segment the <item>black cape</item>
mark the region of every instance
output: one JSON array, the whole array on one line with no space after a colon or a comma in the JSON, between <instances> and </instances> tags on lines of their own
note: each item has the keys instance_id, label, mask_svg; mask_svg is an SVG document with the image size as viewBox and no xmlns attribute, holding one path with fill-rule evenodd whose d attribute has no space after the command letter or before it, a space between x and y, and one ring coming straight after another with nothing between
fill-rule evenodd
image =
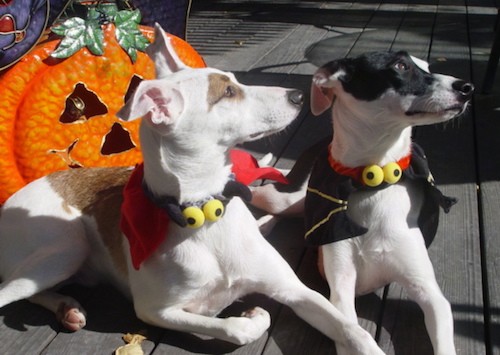
<instances>
[{"instance_id":1,"label":"black cape","mask_svg":"<svg viewBox=\"0 0 500 355\"><path fill-rule=\"evenodd\" d=\"M340 175L331 168L328 161L329 148L325 148L318 157L314 165L308 187L305 203L306 214L305 218L306 238L309 245L322 245L362 235L366 233L368 229L351 220L347 214L349 196L352 191L382 189L390 185L384 182L376 187L368 187L348 176ZM456 204L457 199L445 196L434 184L423 149L415 143L412 146L412 153L410 166L404 170L400 181L406 181L411 180L424 186L424 201L418 219L418 225L422 232L427 247L431 244L436 233L439 219L439 206L448 214L452 205Z\"/></svg>"}]
</instances>

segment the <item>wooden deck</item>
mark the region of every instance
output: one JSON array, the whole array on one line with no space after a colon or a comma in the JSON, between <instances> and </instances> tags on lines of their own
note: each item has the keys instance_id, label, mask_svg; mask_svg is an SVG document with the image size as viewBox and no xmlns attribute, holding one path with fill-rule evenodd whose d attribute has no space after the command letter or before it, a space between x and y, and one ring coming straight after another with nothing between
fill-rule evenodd
<instances>
[{"instance_id":1,"label":"wooden deck","mask_svg":"<svg viewBox=\"0 0 500 355\"><path fill-rule=\"evenodd\" d=\"M279 85L303 89L308 92L311 75L317 66L335 58L376 50L403 49L430 62L432 70L471 80L480 90L492 42L498 2L494 0L347 1L295 0L194 0L188 27L188 39L211 66L235 72L242 83ZM414 137L426 150L436 181L448 195L459 197L459 204L447 215L443 215L436 239L430 250L439 283L452 305L455 323L455 339L458 353L463 355L500 354L500 145L500 74L490 95L483 95L478 91L466 116L445 125L419 128ZM255 343L241 347L194 335L160 329L146 325L135 318L131 304L109 286L90 289L74 286L63 289L79 299L88 312L88 326L76 334L62 331L51 313L24 301L0 309L0 354L111 354L122 344L122 333L146 331L148 340L143 343L144 352L154 354L309 354L335 354L334 343L305 323L290 310L263 296L250 296L228 309L227 314L237 313L257 304L269 310L274 318L268 333ZM389 354L432 354L421 311L396 284L357 300L360 323L374 335L383 350ZM289 167L305 147L331 132L329 117L312 117L306 104L300 118L283 134L245 147L258 155L271 151L278 157L277 167ZM282 220L269 238L309 286L328 294L327 285L320 279L315 268L315 251L304 248L301 219Z\"/></svg>"}]
</instances>

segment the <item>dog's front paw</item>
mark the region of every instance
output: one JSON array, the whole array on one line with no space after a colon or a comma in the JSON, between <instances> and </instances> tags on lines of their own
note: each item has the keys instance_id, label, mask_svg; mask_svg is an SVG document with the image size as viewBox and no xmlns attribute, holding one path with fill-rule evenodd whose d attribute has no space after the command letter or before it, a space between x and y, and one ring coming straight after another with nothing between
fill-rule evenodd
<instances>
[{"instance_id":1,"label":"dog's front paw","mask_svg":"<svg viewBox=\"0 0 500 355\"><path fill-rule=\"evenodd\" d=\"M360 326L355 323L346 328L346 343L347 349L346 354L373 355L383 355L384 353L379 347L371 335ZM344 347L337 347L342 350L337 353L341 354Z\"/></svg>"},{"instance_id":2,"label":"dog's front paw","mask_svg":"<svg viewBox=\"0 0 500 355\"><path fill-rule=\"evenodd\" d=\"M57 320L67 329L72 332L77 331L83 328L86 324L86 317L84 313L79 306L69 305L65 303L61 303L57 311L56 316Z\"/></svg>"},{"instance_id":3,"label":"dog's front paw","mask_svg":"<svg viewBox=\"0 0 500 355\"><path fill-rule=\"evenodd\" d=\"M271 323L271 319L269 313L260 307L256 307L243 313L241 317L235 317L227 318L230 340L237 345L244 345L259 339L269 327Z\"/></svg>"}]
</instances>

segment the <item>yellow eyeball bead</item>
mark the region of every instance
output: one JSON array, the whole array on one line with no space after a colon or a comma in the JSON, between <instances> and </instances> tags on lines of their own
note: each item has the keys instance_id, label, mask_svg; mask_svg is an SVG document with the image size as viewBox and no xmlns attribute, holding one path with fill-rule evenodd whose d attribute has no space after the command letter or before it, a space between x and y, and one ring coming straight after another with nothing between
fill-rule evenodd
<instances>
[{"instance_id":1,"label":"yellow eyeball bead","mask_svg":"<svg viewBox=\"0 0 500 355\"><path fill-rule=\"evenodd\" d=\"M372 165L365 167L362 173L362 180L364 184L371 187L375 187L381 184L384 180L384 173L381 167L377 165Z\"/></svg>"},{"instance_id":2,"label":"yellow eyeball bead","mask_svg":"<svg viewBox=\"0 0 500 355\"><path fill-rule=\"evenodd\" d=\"M206 219L212 222L218 221L222 216L224 212L224 206L222 202L220 200L216 199L212 199L204 204L202 209Z\"/></svg>"},{"instance_id":3,"label":"yellow eyeball bead","mask_svg":"<svg viewBox=\"0 0 500 355\"><path fill-rule=\"evenodd\" d=\"M205 222L205 216L203 212L200 208L193 206L189 206L182 211L182 213L185 218L187 222L187 226L191 228L198 228L202 226Z\"/></svg>"},{"instance_id":4,"label":"yellow eyeball bead","mask_svg":"<svg viewBox=\"0 0 500 355\"><path fill-rule=\"evenodd\" d=\"M402 170L400 166L396 162L392 162L387 164L381 169L383 169L384 177L384 181L388 183L389 184L394 184L398 182L401 178L402 174Z\"/></svg>"}]
</instances>

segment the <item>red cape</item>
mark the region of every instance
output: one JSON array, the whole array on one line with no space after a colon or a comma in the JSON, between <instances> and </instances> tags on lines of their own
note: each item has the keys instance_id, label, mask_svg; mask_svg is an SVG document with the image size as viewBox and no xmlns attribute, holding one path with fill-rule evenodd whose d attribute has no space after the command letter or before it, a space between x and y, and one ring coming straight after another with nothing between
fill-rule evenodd
<instances>
[{"instance_id":1,"label":"red cape","mask_svg":"<svg viewBox=\"0 0 500 355\"><path fill-rule=\"evenodd\" d=\"M170 219L165 210L158 207L145 195L143 188L144 167L143 164L139 164L132 173L130 178L125 187L123 193L123 202L121 208L121 217L120 226L122 231L128 239L129 243L132 262L135 269L139 269L142 262L148 258L156 250L166 237L168 227ZM255 158L248 153L238 150L231 150L230 157L233 164L232 170L235 175L235 180L246 185L256 180L261 179L271 179L283 183L287 183L287 179L277 170L271 167L260 168Z\"/></svg>"}]
</instances>

